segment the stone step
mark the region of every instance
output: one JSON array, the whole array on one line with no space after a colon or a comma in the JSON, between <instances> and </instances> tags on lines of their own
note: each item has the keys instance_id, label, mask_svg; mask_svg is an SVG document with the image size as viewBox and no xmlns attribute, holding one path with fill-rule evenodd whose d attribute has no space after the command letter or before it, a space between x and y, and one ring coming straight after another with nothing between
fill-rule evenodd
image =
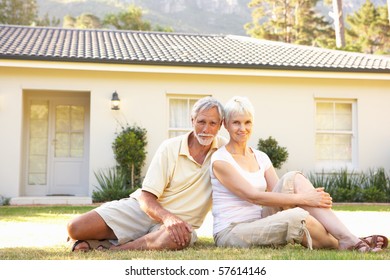
<instances>
[{"instance_id":1,"label":"stone step","mask_svg":"<svg viewBox=\"0 0 390 280\"><path fill-rule=\"evenodd\" d=\"M15 197L10 199L10 205L88 205L92 204L92 198L90 197L65 196L43 196L41 197Z\"/></svg>"}]
</instances>

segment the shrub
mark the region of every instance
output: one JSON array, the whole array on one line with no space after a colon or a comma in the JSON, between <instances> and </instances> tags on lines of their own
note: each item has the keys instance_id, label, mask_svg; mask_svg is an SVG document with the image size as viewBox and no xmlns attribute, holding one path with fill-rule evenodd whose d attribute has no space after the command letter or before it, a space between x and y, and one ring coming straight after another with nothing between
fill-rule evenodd
<instances>
[{"instance_id":1,"label":"shrub","mask_svg":"<svg viewBox=\"0 0 390 280\"><path fill-rule=\"evenodd\" d=\"M94 173L99 186L95 186L96 190L93 191L92 198L94 202L101 202L113 200L118 200L122 198L127 197L141 185L141 174L142 168L145 163L146 155L146 147L147 143L146 138L146 130L138 126L122 126L122 131L118 133L112 145L112 146L117 166L106 169L101 169Z\"/></svg>"},{"instance_id":2,"label":"shrub","mask_svg":"<svg viewBox=\"0 0 390 280\"><path fill-rule=\"evenodd\" d=\"M115 167L105 169L101 169L94 173L96 178L98 182L98 186L95 186L96 190L94 190L92 194L92 198L94 202L102 202L114 200L118 200L125 197L127 197L136 189L129 189L126 184L126 175L119 169Z\"/></svg>"},{"instance_id":3,"label":"shrub","mask_svg":"<svg viewBox=\"0 0 390 280\"><path fill-rule=\"evenodd\" d=\"M0 206L6 205L10 205L9 204L10 199L8 198L6 198L1 195L0 196Z\"/></svg>"},{"instance_id":4,"label":"shrub","mask_svg":"<svg viewBox=\"0 0 390 280\"><path fill-rule=\"evenodd\" d=\"M332 191L331 196L337 201L362 202L362 191L361 184L364 178L360 175L353 172L348 172L348 169L343 169L338 172L333 173L332 180Z\"/></svg>"},{"instance_id":5,"label":"shrub","mask_svg":"<svg viewBox=\"0 0 390 280\"><path fill-rule=\"evenodd\" d=\"M122 131L118 134L112 145L113 150L114 154L118 167L121 171L125 175L130 188L135 188L135 186L141 184L141 175L142 167L144 166L147 152L146 151L147 140L146 139L146 130L138 126L128 126L126 127L122 127Z\"/></svg>"},{"instance_id":6,"label":"shrub","mask_svg":"<svg viewBox=\"0 0 390 280\"><path fill-rule=\"evenodd\" d=\"M383 168L375 169L377 170L372 169L367 172L362 172L358 173L344 169L328 173L323 172L319 173L309 173L308 178L315 187L324 187L327 192L332 196L334 202L390 202L390 178Z\"/></svg>"},{"instance_id":7,"label":"shrub","mask_svg":"<svg viewBox=\"0 0 390 280\"><path fill-rule=\"evenodd\" d=\"M326 191L330 194L335 202L362 202L362 187L361 189L362 176L353 172L349 172L345 169L341 169L341 170L329 173L325 173L317 174L312 173L309 177L309 179L315 187L324 187ZM323 178L320 180L317 178Z\"/></svg>"},{"instance_id":8,"label":"shrub","mask_svg":"<svg viewBox=\"0 0 390 280\"><path fill-rule=\"evenodd\" d=\"M378 169L370 169L365 177L365 179L362 185L363 191L363 200L369 202L385 202L390 201L390 179L388 175L382 167Z\"/></svg>"},{"instance_id":9,"label":"shrub","mask_svg":"<svg viewBox=\"0 0 390 280\"><path fill-rule=\"evenodd\" d=\"M280 147L277 142L274 138L270 136L268 139L262 140L264 139L259 139L258 144L258 150L262 151L268 155L273 165L276 169L279 169L287 159L289 154L286 148L287 147Z\"/></svg>"},{"instance_id":10,"label":"shrub","mask_svg":"<svg viewBox=\"0 0 390 280\"><path fill-rule=\"evenodd\" d=\"M329 193L329 191L331 188L332 181L329 175L324 172L318 173L310 172L312 173L310 173L306 175L308 179L313 185L314 187L319 188L321 187L326 189Z\"/></svg>"}]
</instances>

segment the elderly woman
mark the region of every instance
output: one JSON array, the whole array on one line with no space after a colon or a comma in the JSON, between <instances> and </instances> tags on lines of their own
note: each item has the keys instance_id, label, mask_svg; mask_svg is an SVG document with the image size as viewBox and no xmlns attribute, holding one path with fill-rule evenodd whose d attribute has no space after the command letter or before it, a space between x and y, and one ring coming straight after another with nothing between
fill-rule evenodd
<instances>
[{"instance_id":1,"label":"elderly woman","mask_svg":"<svg viewBox=\"0 0 390 280\"><path fill-rule=\"evenodd\" d=\"M321 188L316 188L299 172L288 172L279 180L271 161L266 154L246 145L252 133L254 112L253 106L246 97L235 97L226 104L224 125L230 136L229 142L213 154L211 161L211 180L213 188L213 195L214 239L217 246L245 247L258 246L280 246L297 243L309 248L324 248L346 250L356 250L364 252L373 251L377 252L387 247L387 237L380 235L376 235L360 238L353 235L331 210L332 204L332 197Z\"/></svg>"}]
</instances>

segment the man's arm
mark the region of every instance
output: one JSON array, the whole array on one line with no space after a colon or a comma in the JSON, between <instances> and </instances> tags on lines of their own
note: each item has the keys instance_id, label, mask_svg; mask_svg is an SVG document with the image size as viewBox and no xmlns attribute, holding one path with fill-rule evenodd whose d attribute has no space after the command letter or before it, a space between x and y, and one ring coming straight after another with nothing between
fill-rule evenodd
<instances>
[{"instance_id":1,"label":"man's arm","mask_svg":"<svg viewBox=\"0 0 390 280\"><path fill-rule=\"evenodd\" d=\"M190 241L192 229L191 225L177 217L177 216L171 213L161 206L159 202L157 201L157 197L151 193L146 191L142 191L139 201L141 209L149 216L156 221L163 224L168 231L173 241L178 244L184 246Z\"/></svg>"}]
</instances>

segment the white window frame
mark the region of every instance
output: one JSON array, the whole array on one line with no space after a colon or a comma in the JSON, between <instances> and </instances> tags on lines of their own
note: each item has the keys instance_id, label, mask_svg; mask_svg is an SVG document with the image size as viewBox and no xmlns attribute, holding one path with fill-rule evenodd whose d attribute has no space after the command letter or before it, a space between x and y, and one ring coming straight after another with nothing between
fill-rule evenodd
<instances>
[{"instance_id":1,"label":"white window frame","mask_svg":"<svg viewBox=\"0 0 390 280\"><path fill-rule=\"evenodd\" d=\"M333 160L318 160L315 158L316 165L316 171L331 171L343 169L347 169L348 171L352 171L358 168L358 154L357 117L357 101L358 100L354 99L315 98L315 118L317 118L317 103L333 103L333 105L338 104L351 104L352 108L352 129L350 130L339 131L333 130L317 130L317 127L315 127L315 135L314 139L316 139L317 135L321 133L334 134L338 134L351 135L351 161L349 162ZM315 156L316 158L317 149L315 144Z\"/></svg>"},{"instance_id":2,"label":"white window frame","mask_svg":"<svg viewBox=\"0 0 390 280\"><path fill-rule=\"evenodd\" d=\"M184 134L192 130L193 128L191 122L191 116L192 106L190 102L191 101L196 101L204 97L208 96L210 95L196 95L190 94L192 95L178 94L167 94L167 106L168 110L167 111L168 115L167 120L168 120L167 127L167 133L168 137L174 137L171 133L175 133L176 135L180 134ZM170 111L171 113L171 100L186 100L187 102L187 110L188 126L186 127L171 127L170 125L171 121L170 117L171 117Z\"/></svg>"}]
</instances>

